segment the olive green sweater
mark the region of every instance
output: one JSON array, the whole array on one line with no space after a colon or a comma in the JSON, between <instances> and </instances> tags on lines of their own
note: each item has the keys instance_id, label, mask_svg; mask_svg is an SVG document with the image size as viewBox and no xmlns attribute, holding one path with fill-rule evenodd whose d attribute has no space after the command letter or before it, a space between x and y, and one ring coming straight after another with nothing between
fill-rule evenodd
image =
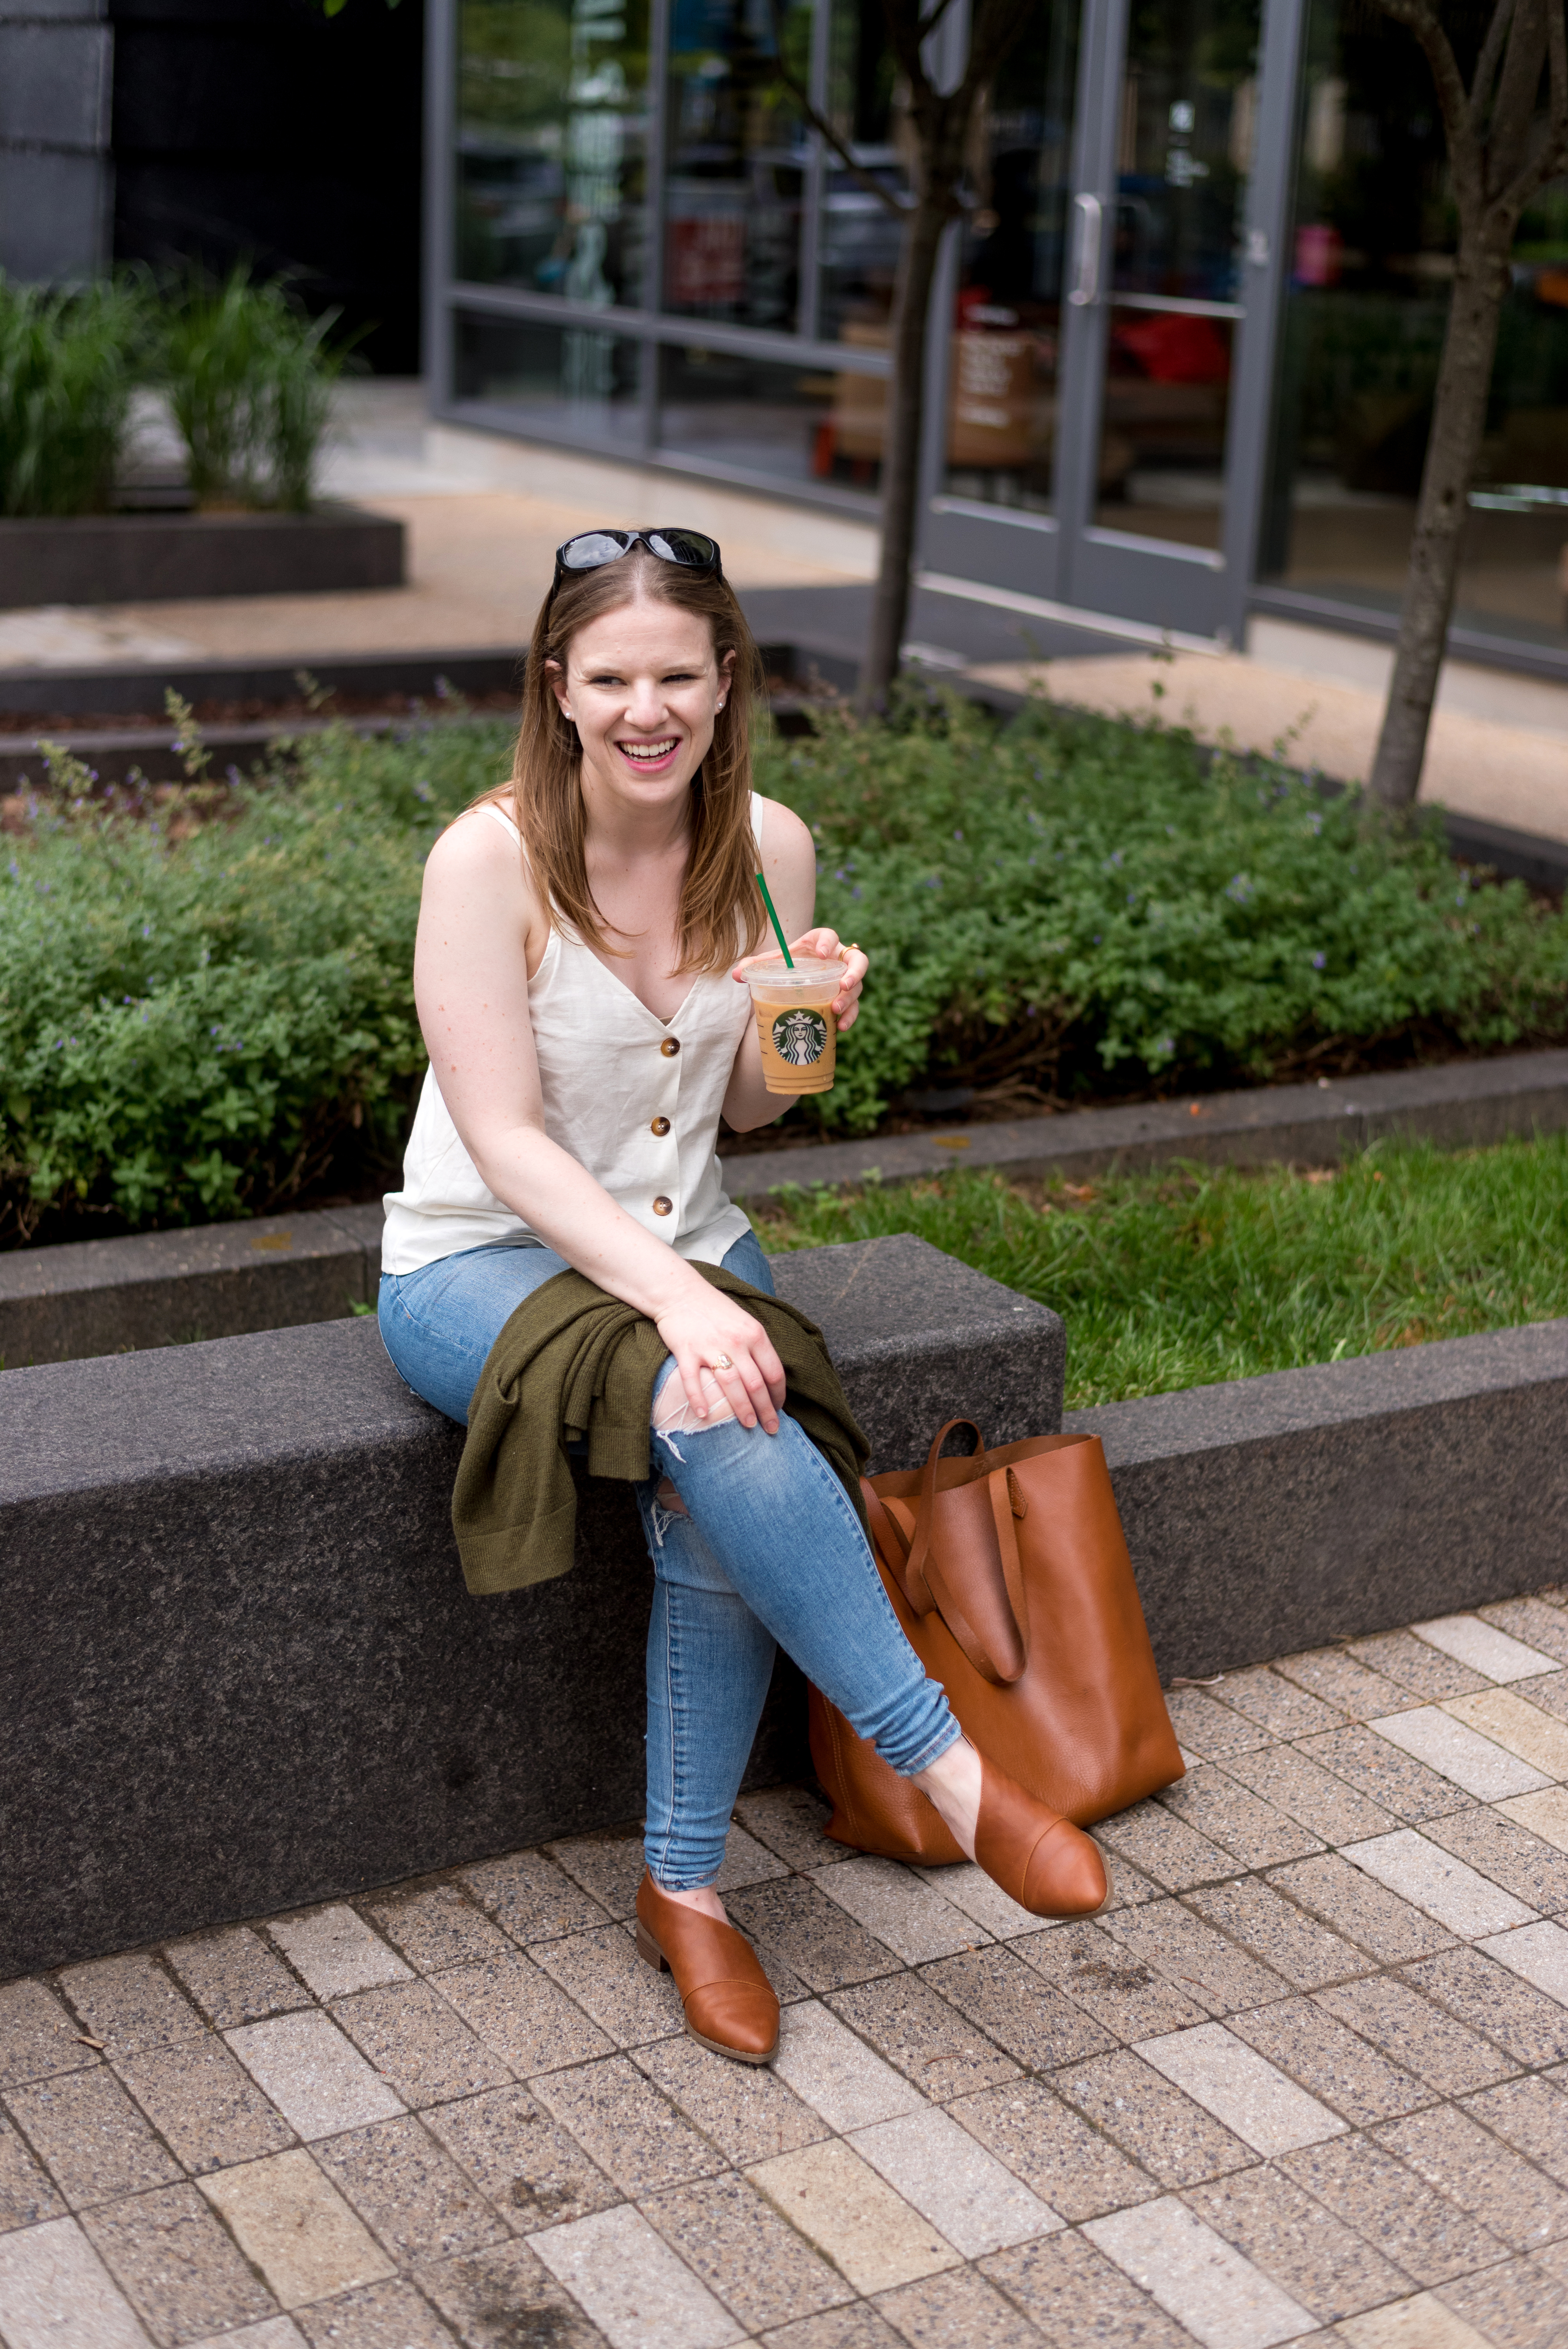
<instances>
[{"instance_id":1,"label":"olive green sweater","mask_svg":"<svg viewBox=\"0 0 1568 2349\"><path fill-rule=\"evenodd\" d=\"M542 1284L513 1312L490 1350L470 1403L468 1435L453 1494L452 1517L466 1582L473 1596L509 1590L559 1577L573 1564L577 1498L566 1443L586 1436L588 1474L637 1483L651 1474L649 1426L654 1384L668 1351L652 1321L573 1270L566 1270ZM866 1520L858 1481L870 1450L850 1408L819 1330L800 1311L718 1268L698 1263L695 1268L724 1292L739 1299L768 1332L787 1374L786 1412L799 1423L841 1478L863 1524Z\"/></svg>"}]
</instances>

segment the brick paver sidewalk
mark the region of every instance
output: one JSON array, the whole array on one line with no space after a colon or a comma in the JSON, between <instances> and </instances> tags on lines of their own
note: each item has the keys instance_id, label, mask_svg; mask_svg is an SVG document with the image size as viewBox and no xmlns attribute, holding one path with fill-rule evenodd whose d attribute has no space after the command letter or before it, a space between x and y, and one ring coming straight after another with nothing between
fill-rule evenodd
<instances>
[{"instance_id":1,"label":"brick paver sidewalk","mask_svg":"<svg viewBox=\"0 0 1568 2349\"><path fill-rule=\"evenodd\" d=\"M637 1961L626 1921L640 1865L634 1830L573 1839L377 1894L0 1987L0 2334L9 2349L166 2349L220 2337L246 2348L699 2349L759 2335L774 2349L1257 2348L1294 2339L1372 2349L1545 2349L1568 2338L1568 1588L1243 1673L1171 1699L1191 1769L1182 1785L1099 1830L1114 1865L1114 1906L1097 1922L1039 1928L969 1868L921 1875L826 1846L813 1795L781 1789L742 1801L723 1886L788 2004L774 2071L728 2065L684 2037L673 1990Z\"/></svg>"}]
</instances>

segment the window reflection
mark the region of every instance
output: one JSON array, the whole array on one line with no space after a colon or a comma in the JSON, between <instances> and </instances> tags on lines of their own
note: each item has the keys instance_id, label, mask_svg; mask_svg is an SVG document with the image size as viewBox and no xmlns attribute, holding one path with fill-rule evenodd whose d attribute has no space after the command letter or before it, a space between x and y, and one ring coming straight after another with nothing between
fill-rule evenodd
<instances>
[{"instance_id":1,"label":"window reflection","mask_svg":"<svg viewBox=\"0 0 1568 2349\"><path fill-rule=\"evenodd\" d=\"M1165 0L1134 11L1121 94L1117 209L1112 243L1112 285L1116 293L1230 302L1237 299L1241 212L1252 165L1256 113L1257 0Z\"/></svg>"},{"instance_id":2,"label":"window reflection","mask_svg":"<svg viewBox=\"0 0 1568 2349\"><path fill-rule=\"evenodd\" d=\"M1164 0L1134 9L1121 87L1119 165L1109 258L1112 295L1102 400L1096 520L1117 532L1212 549L1220 545L1243 221L1256 124L1258 0Z\"/></svg>"},{"instance_id":3,"label":"window reflection","mask_svg":"<svg viewBox=\"0 0 1568 2349\"><path fill-rule=\"evenodd\" d=\"M1345 0L1317 0L1309 23L1307 78L1270 500L1260 567L1264 578L1392 614L1401 599L1454 269L1455 224L1439 125L1426 66L1409 36ZM1568 181L1545 190L1520 223L1463 548L1455 617L1460 623L1563 647L1568 585Z\"/></svg>"},{"instance_id":4,"label":"window reflection","mask_svg":"<svg viewBox=\"0 0 1568 2349\"><path fill-rule=\"evenodd\" d=\"M648 0L465 0L459 15L457 273L471 282L508 284L600 306L639 301L643 273Z\"/></svg>"},{"instance_id":5,"label":"window reflection","mask_svg":"<svg viewBox=\"0 0 1568 2349\"><path fill-rule=\"evenodd\" d=\"M822 475L824 440L834 434L843 377L695 346L665 347L660 356L660 445L668 453L701 458L709 466L800 482ZM875 423L879 448L863 459L865 485L874 487L880 447L880 416ZM869 388L880 398L883 384L872 378Z\"/></svg>"},{"instance_id":6,"label":"window reflection","mask_svg":"<svg viewBox=\"0 0 1568 2349\"><path fill-rule=\"evenodd\" d=\"M945 485L950 494L1021 509L1046 510L1050 504L1077 36L1077 7L1062 5L1040 11L1001 68L987 114L975 178L975 205L966 221L949 385Z\"/></svg>"},{"instance_id":7,"label":"window reflection","mask_svg":"<svg viewBox=\"0 0 1568 2349\"><path fill-rule=\"evenodd\" d=\"M903 223L862 181L848 171L830 150L824 156L820 240L819 332L823 338L886 348ZM822 0L832 6L831 41L826 111L836 131L862 173L897 195L910 186L906 162L909 137L878 0Z\"/></svg>"},{"instance_id":8,"label":"window reflection","mask_svg":"<svg viewBox=\"0 0 1568 2349\"><path fill-rule=\"evenodd\" d=\"M458 398L513 409L523 429L573 441L619 446L629 452L641 445L640 345L592 327L459 316L456 322L454 387Z\"/></svg>"},{"instance_id":9,"label":"window reflection","mask_svg":"<svg viewBox=\"0 0 1568 2349\"><path fill-rule=\"evenodd\" d=\"M770 0L674 0L668 77L669 161L666 197L664 305L669 311L788 332L797 325L801 218L808 157L798 107L779 74L779 52ZM810 76L811 10L798 4L782 12L782 45L793 78L805 87Z\"/></svg>"}]
</instances>

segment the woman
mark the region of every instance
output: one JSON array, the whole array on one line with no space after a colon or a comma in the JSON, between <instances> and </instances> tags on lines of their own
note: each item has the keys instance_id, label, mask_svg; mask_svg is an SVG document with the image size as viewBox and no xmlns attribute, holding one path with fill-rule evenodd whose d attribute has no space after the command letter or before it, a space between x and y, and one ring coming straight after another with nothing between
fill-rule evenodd
<instances>
[{"instance_id":1,"label":"woman","mask_svg":"<svg viewBox=\"0 0 1568 2349\"><path fill-rule=\"evenodd\" d=\"M813 926L815 857L810 831L789 809L751 793L749 740L758 657L711 539L672 530L589 533L563 545L531 638L513 782L482 799L439 838L427 864L415 964L416 999L430 1060L400 1191L388 1198L379 1324L392 1360L413 1390L459 1423L499 1331L531 1291L570 1265L654 1321L670 1356L655 1388L651 1444L658 1466L637 1494L656 1579L648 1648L646 1874L637 1897L638 1946L650 1962L673 1968L693 2035L723 2054L765 2063L777 2047L778 2005L758 1962L711 1889L779 1640L894 1769L916 1779L965 1850L1039 1914L1088 1913L1103 1903L1106 1878L1094 1844L978 1758L899 1630L845 1489L782 1405L783 1370L760 1323L693 1268L716 1263L770 1294L769 1265L743 1214L725 1197L715 1144L719 1113L738 1132L772 1121L784 1104L766 1091L743 962L765 933L754 874L761 868L794 946L837 957L837 934ZM841 1033L853 1027L868 957L851 946L834 1007Z\"/></svg>"}]
</instances>

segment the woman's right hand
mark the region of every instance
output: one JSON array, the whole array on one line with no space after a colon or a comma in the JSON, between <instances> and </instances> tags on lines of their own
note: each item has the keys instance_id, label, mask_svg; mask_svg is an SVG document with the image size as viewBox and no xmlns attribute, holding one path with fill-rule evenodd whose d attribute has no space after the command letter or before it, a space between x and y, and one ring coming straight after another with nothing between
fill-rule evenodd
<instances>
[{"instance_id":1,"label":"woman's right hand","mask_svg":"<svg viewBox=\"0 0 1568 2349\"><path fill-rule=\"evenodd\" d=\"M738 1303L696 1275L693 1290L685 1290L655 1318L655 1327L676 1364L676 1371L691 1409L701 1418L709 1415L702 1371L709 1370L739 1423L749 1429L760 1422L768 1434L776 1434L786 1386L784 1370L763 1326Z\"/></svg>"}]
</instances>

